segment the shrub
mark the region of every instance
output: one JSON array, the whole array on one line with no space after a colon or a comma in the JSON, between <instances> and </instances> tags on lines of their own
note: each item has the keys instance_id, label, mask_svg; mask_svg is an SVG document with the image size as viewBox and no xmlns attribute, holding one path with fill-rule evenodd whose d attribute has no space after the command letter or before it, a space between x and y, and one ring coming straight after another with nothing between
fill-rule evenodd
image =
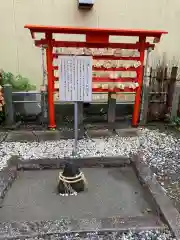
<instances>
[{"instance_id":1,"label":"shrub","mask_svg":"<svg viewBox=\"0 0 180 240\"><path fill-rule=\"evenodd\" d=\"M35 90L36 88L36 86L31 84L30 83L29 79L24 77L20 75L15 76L10 72L6 72L2 70L0 72L0 107L0 123L2 123L5 119L4 107L3 107L5 103L4 102L3 94L2 90L2 86L5 84L10 84L12 86L12 90L15 91L26 91Z\"/></svg>"},{"instance_id":2,"label":"shrub","mask_svg":"<svg viewBox=\"0 0 180 240\"><path fill-rule=\"evenodd\" d=\"M8 84L12 85L13 92L14 91L26 91L35 90L37 86L30 84L30 80L27 78L20 75L15 76L11 73L10 72L6 72L2 70L1 73L1 85Z\"/></svg>"}]
</instances>

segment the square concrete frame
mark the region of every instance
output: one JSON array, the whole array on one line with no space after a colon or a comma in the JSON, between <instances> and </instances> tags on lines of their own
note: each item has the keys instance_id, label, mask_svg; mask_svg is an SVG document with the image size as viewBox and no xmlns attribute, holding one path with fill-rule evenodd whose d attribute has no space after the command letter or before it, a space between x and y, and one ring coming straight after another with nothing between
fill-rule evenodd
<instances>
[{"instance_id":1,"label":"square concrete frame","mask_svg":"<svg viewBox=\"0 0 180 240\"><path fill-rule=\"evenodd\" d=\"M176 208L173 205L162 189L155 176L148 166L139 155L135 155L130 158L122 156L112 157L92 157L80 159L76 159L77 164L81 167L120 167L130 165L133 167L135 172L143 187L147 190L150 197L151 197L156 209L157 215L159 217L167 224L176 239L180 239L180 215ZM95 232L122 231L130 229L146 230L146 225L151 223L149 219L139 219L139 220L131 218L127 219L122 224L122 219L116 216L116 219L109 218L103 219L94 219L93 229L88 224L84 227L80 224L79 220L64 220L64 227L61 226L61 233L58 228L52 232L48 232L45 228L47 222L52 229L56 224L51 221L34 222L32 226L36 229L41 229L41 236L45 235L60 234L60 235L65 234L68 230L68 233L78 233ZM59 169L68 159L50 159L37 159L24 162L14 155L9 161L7 167L0 172L0 202L2 207L4 197L10 187L17 176L18 170L26 170ZM0 223L0 239L12 239L12 237L8 236L7 232L15 228L22 232L25 224L29 230L31 229L32 222L23 222L23 226L18 222L13 224L8 224L8 229L5 230L3 223ZM30 230L26 232L26 235L22 235L22 240L26 237L38 237L39 233L35 233ZM20 239L19 236L16 238Z\"/></svg>"}]
</instances>

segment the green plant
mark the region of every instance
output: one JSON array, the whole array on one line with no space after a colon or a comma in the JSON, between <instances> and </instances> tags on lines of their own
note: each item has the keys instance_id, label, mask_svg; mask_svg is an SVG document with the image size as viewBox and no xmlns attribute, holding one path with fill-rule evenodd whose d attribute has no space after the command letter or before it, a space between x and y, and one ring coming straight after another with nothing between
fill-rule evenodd
<instances>
[{"instance_id":1,"label":"green plant","mask_svg":"<svg viewBox=\"0 0 180 240\"><path fill-rule=\"evenodd\" d=\"M12 85L13 92L14 91L26 91L35 90L37 86L30 84L30 80L27 78L20 75L14 76L16 75L14 75L10 72L6 72L2 70L1 73L1 85L8 84Z\"/></svg>"},{"instance_id":2,"label":"green plant","mask_svg":"<svg viewBox=\"0 0 180 240\"><path fill-rule=\"evenodd\" d=\"M12 86L12 90L15 91L26 91L35 90L36 88L36 86L31 84L30 83L29 79L24 77L20 75L15 76L10 72L6 72L2 70L1 69L0 76L1 86L3 86L5 84L10 84ZM3 121L4 123L5 117L4 109L1 105L0 108L0 125ZM18 118L20 118L20 116L15 116Z\"/></svg>"},{"instance_id":3,"label":"green plant","mask_svg":"<svg viewBox=\"0 0 180 240\"><path fill-rule=\"evenodd\" d=\"M179 130L180 130L180 117L175 117L171 120L171 124L176 128Z\"/></svg>"}]
</instances>

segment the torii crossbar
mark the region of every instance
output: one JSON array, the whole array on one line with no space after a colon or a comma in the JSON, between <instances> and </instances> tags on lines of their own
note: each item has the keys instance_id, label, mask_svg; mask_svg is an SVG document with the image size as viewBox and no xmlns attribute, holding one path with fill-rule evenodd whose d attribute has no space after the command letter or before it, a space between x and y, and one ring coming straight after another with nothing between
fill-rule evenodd
<instances>
[{"instance_id":1,"label":"torii crossbar","mask_svg":"<svg viewBox=\"0 0 180 240\"><path fill-rule=\"evenodd\" d=\"M106 68L102 66L98 67L93 65L93 71L136 71L136 78L92 77L93 85L93 92L136 92L132 121L132 125L136 127L138 126L140 109L141 101L141 97L143 77L143 67L145 54L145 50L149 48L154 49L155 43L159 42L162 35L168 33L164 31L137 30L113 29L89 28L73 27L63 27L47 26L27 25L24 27L30 30L32 38L35 39L37 33L44 33L44 38L40 40L35 40L35 45L39 47L46 46L47 81L48 87L48 103L49 125L51 129L56 127L55 119L54 100L54 94L58 89L54 88L55 82L60 80L55 76L53 71L58 70L58 66L53 66L53 59L57 58L60 54L56 52L53 52L53 48L63 47L64 48L69 48L104 49L130 49L139 51L139 56L124 56L115 54L107 55L93 55L93 59L98 60L130 60L137 61L139 64L135 67L128 67L130 68L122 67L114 67ZM68 34L85 35L85 41L61 41L53 39L53 34ZM121 36L138 37L139 41L135 43L114 43L110 42L110 36ZM138 86L134 89L127 87L122 88L116 83L121 83L123 82L136 82ZM101 84L97 84L103 82L105 83L110 82L114 84L111 88L107 87L107 89L101 87ZM147 37L153 37L154 39L153 45L146 41ZM88 54L85 51L84 55Z\"/></svg>"}]
</instances>

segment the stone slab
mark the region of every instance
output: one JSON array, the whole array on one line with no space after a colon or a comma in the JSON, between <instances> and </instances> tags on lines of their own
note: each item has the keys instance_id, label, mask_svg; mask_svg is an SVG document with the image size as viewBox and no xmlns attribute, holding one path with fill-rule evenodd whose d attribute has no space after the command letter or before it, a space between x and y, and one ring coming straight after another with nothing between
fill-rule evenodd
<instances>
[{"instance_id":1,"label":"stone slab","mask_svg":"<svg viewBox=\"0 0 180 240\"><path fill-rule=\"evenodd\" d=\"M30 131L13 131L9 132L9 133L6 139L7 142L25 142L34 141L38 141L38 140L37 136Z\"/></svg>"},{"instance_id":2,"label":"stone slab","mask_svg":"<svg viewBox=\"0 0 180 240\"><path fill-rule=\"evenodd\" d=\"M5 140L8 134L8 132L0 132L0 142L6 141Z\"/></svg>"},{"instance_id":3,"label":"stone slab","mask_svg":"<svg viewBox=\"0 0 180 240\"><path fill-rule=\"evenodd\" d=\"M138 129L134 128L127 128L125 129L116 129L116 132L119 136L124 137L136 137L140 135L138 134L140 134Z\"/></svg>"},{"instance_id":4,"label":"stone slab","mask_svg":"<svg viewBox=\"0 0 180 240\"><path fill-rule=\"evenodd\" d=\"M134 230L138 232L145 230L158 230L162 231L165 230L165 226L162 223L157 217L151 216L142 216L138 217L132 217L124 218L118 217L98 219L83 219L79 220L71 219L64 219L52 221L40 221L26 222L28 221L18 222L0 223L0 239L12 240L19 239L23 240L28 239L61 239L61 237L66 238L70 235L74 234L77 239L86 239L90 237L89 234L93 237L93 232L97 235L103 234L106 236L107 232L119 232L117 233L125 232L130 230ZM116 239L121 239L120 237Z\"/></svg>"},{"instance_id":5,"label":"stone slab","mask_svg":"<svg viewBox=\"0 0 180 240\"><path fill-rule=\"evenodd\" d=\"M90 129L88 130L86 131L88 132L86 132L89 137L92 138L96 138L107 137L111 137L115 134L110 130L106 129L101 129L97 130L96 128L96 130Z\"/></svg>"},{"instance_id":6,"label":"stone slab","mask_svg":"<svg viewBox=\"0 0 180 240\"><path fill-rule=\"evenodd\" d=\"M80 167L81 168L91 168L95 167L98 168L103 168L112 167L117 168L126 166L130 165L131 161L131 159L125 156L101 157L103 156L99 157L86 157L82 158L80 157L72 158L74 157L60 158L50 158L52 159L47 158L35 159L31 159L27 160L21 159L17 162L16 161L17 169L20 170L33 170L52 169L59 169L63 167L65 162L70 161L75 161L76 165Z\"/></svg>"},{"instance_id":7,"label":"stone slab","mask_svg":"<svg viewBox=\"0 0 180 240\"><path fill-rule=\"evenodd\" d=\"M149 165L145 164L142 158L140 153L140 155L134 155L132 161L135 170L138 176L141 183L145 186L152 198L156 206L156 211L158 215L162 217L169 227L176 238L176 239L180 239L180 214L177 209L173 206L173 204L163 190L161 186L158 182L156 178L156 177L148 166Z\"/></svg>"},{"instance_id":8,"label":"stone slab","mask_svg":"<svg viewBox=\"0 0 180 240\"><path fill-rule=\"evenodd\" d=\"M64 130L59 131L59 130L52 131L46 130L48 131L28 131L23 130L19 131L15 131L9 132L8 136L6 137L5 141L10 142L22 142L41 141L56 141L62 139L73 139L74 137L74 131L72 130ZM79 130L79 139L80 139L84 136L84 132L81 130Z\"/></svg>"},{"instance_id":9,"label":"stone slab","mask_svg":"<svg viewBox=\"0 0 180 240\"><path fill-rule=\"evenodd\" d=\"M123 217L128 217L145 216L153 213L149 204L144 198L143 193L143 189L131 167L126 167L122 168L110 168L102 169L104 168L83 169L88 182L88 191L76 196L64 197L57 195L56 189L59 170L30 171L20 172L17 180L13 183L12 187L8 192L4 200L3 206L0 211L0 221L18 221L49 220L55 220L68 217L76 219L89 218L100 218L120 216Z\"/></svg>"}]
</instances>

